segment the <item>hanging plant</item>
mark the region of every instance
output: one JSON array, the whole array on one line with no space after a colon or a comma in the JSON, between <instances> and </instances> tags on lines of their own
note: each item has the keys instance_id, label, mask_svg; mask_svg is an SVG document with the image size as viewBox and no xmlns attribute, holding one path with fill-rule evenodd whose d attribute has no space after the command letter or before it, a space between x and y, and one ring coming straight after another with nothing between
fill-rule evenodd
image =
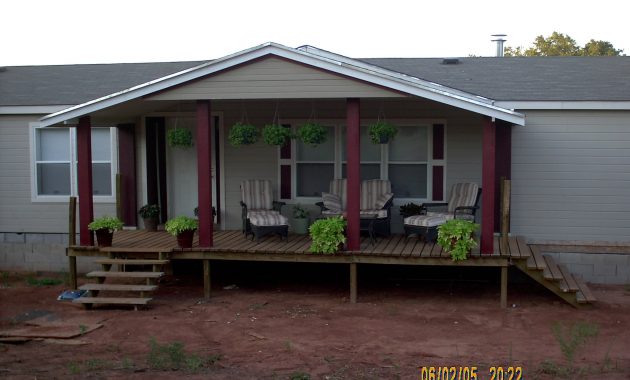
<instances>
[{"instance_id":1,"label":"hanging plant","mask_svg":"<svg viewBox=\"0 0 630 380\"><path fill-rule=\"evenodd\" d=\"M254 126L250 124L245 124L238 122L231 127L228 138L230 144L236 147L243 145L248 145L253 144L258 141L259 134L258 129Z\"/></svg>"},{"instance_id":2,"label":"hanging plant","mask_svg":"<svg viewBox=\"0 0 630 380\"><path fill-rule=\"evenodd\" d=\"M185 128L176 128L178 127L168 130L167 138L168 140L169 146L173 147L188 148L192 147L193 143L192 142L193 137L191 131Z\"/></svg>"},{"instance_id":3,"label":"hanging plant","mask_svg":"<svg viewBox=\"0 0 630 380\"><path fill-rule=\"evenodd\" d=\"M271 124L263 126L265 127L262 130L262 136L265 143L269 145L284 146L291 137L291 133L290 129L277 124Z\"/></svg>"},{"instance_id":4,"label":"hanging plant","mask_svg":"<svg viewBox=\"0 0 630 380\"><path fill-rule=\"evenodd\" d=\"M368 134L373 144L384 144L388 143L390 139L394 137L397 133L397 128L391 124L381 120L380 120L368 126Z\"/></svg>"},{"instance_id":5,"label":"hanging plant","mask_svg":"<svg viewBox=\"0 0 630 380\"><path fill-rule=\"evenodd\" d=\"M320 144L326 141L327 134L327 130L321 125L317 123L311 122L307 122L298 129L297 134L303 143L313 146Z\"/></svg>"}]
</instances>

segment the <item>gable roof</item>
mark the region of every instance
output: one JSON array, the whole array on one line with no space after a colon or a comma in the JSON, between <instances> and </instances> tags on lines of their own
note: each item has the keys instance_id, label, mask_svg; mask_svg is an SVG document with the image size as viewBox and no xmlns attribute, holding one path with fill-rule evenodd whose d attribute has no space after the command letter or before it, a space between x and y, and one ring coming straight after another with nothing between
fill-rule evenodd
<instances>
[{"instance_id":1,"label":"gable roof","mask_svg":"<svg viewBox=\"0 0 630 380\"><path fill-rule=\"evenodd\" d=\"M303 47L295 49L273 43L268 43L249 49L170 75L51 114L41 119L41 126L49 126L85 115L173 87L246 63L252 62L260 58L273 55L350 78L456 107L517 124L524 125L524 115L505 108L495 106L491 100L479 97L471 94L372 65L311 47Z\"/></svg>"},{"instance_id":2,"label":"gable roof","mask_svg":"<svg viewBox=\"0 0 630 380\"><path fill-rule=\"evenodd\" d=\"M361 61L471 93L499 101L630 101L630 57L481 57L458 58L459 64L443 64L443 59L431 58L366 58Z\"/></svg>"}]
</instances>

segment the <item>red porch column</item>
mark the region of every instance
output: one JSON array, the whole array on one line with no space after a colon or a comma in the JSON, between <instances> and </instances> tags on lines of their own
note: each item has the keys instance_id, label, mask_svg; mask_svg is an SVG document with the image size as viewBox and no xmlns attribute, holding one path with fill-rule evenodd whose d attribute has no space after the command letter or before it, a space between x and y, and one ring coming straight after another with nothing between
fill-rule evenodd
<instances>
[{"instance_id":1,"label":"red porch column","mask_svg":"<svg viewBox=\"0 0 630 380\"><path fill-rule=\"evenodd\" d=\"M90 246L94 245L94 237L92 232L88 229L88 225L93 219L93 196L92 173L91 136L91 121L90 116L85 116L80 118L76 128L77 140L78 180L79 220L80 218L80 245L86 246Z\"/></svg>"},{"instance_id":2,"label":"red porch column","mask_svg":"<svg viewBox=\"0 0 630 380\"><path fill-rule=\"evenodd\" d=\"M199 228L198 230L200 247L211 247L213 244L213 223L211 207L212 206L211 167L211 109L209 100L199 100L197 103L196 122L198 182L198 204Z\"/></svg>"},{"instance_id":3,"label":"red porch column","mask_svg":"<svg viewBox=\"0 0 630 380\"><path fill-rule=\"evenodd\" d=\"M357 98L347 98L347 118L346 122L347 134L347 145L346 149L347 155L347 204L346 208L347 218L347 250L359 250L360 246L360 100Z\"/></svg>"},{"instance_id":4,"label":"red porch column","mask_svg":"<svg viewBox=\"0 0 630 380\"><path fill-rule=\"evenodd\" d=\"M496 149L496 126L495 122L488 118L484 118L483 135L482 160L482 214L481 237L481 253L486 254L492 254L493 250L495 214L495 203Z\"/></svg>"}]
</instances>

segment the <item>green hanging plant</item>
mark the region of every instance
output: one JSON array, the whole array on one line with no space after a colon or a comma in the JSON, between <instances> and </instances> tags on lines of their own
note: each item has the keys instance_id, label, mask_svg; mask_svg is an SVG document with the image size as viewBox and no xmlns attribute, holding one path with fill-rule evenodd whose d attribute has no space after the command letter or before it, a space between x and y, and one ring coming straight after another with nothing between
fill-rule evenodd
<instances>
[{"instance_id":1,"label":"green hanging plant","mask_svg":"<svg viewBox=\"0 0 630 380\"><path fill-rule=\"evenodd\" d=\"M262 134L264 142L269 145L284 146L288 142L291 137L291 130L281 125L275 124L269 124L264 126L262 130Z\"/></svg>"},{"instance_id":2,"label":"green hanging plant","mask_svg":"<svg viewBox=\"0 0 630 380\"><path fill-rule=\"evenodd\" d=\"M368 134L373 144L384 144L388 143L390 139L394 137L398 132L397 128L393 125L382 120L378 120L378 121L368 126Z\"/></svg>"},{"instance_id":3,"label":"green hanging plant","mask_svg":"<svg viewBox=\"0 0 630 380\"><path fill-rule=\"evenodd\" d=\"M327 136L327 132L326 128L319 124L314 122L307 122L300 127L297 132L298 137L300 138L302 142L308 145L314 146L322 143L326 141Z\"/></svg>"},{"instance_id":4,"label":"green hanging plant","mask_svg":"<svg viewBox=\"0 0 630 380\"><path fill-rule=\"evenodd\" d=\"M438 234L437 243L446 251L450 253L453 261L458 261L467 259L467 256L472 249L478 245L474 239L474 233L479 227L479 225L467 220L454 219L446 222L438 227Z\"/></svg>"},{"instance_id":5,"label":"green hanging plant","mask_svg":"<svg viewBox=\"0 0 630 380\"><path fill-rule=\"evenodd\" d=\"M176 128L178 127L168 130L167 137L169 146L173 147L188 148L192 147L193 143L192 144L193 137L191 131L185 128Z\"/></svg>"},{"instance_id":6,"label":"green hanging plant","mask_svg":"<svg viewBox=\"0 0 630 380\"><path fill-rule=\"evenodd\" d=\"M240 122L236 122L230 129L228 139L231 145L237 147L243 145L248 145L256 143L258 141L259 135L258 129L254 126L250 124L244 124Z\"/></svg>"}]
</instances>

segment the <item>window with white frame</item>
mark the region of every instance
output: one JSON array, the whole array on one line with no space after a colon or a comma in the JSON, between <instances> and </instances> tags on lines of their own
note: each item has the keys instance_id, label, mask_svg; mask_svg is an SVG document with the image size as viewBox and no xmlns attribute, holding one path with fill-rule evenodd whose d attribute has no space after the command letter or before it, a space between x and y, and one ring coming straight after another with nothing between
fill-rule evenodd
<instances>
[{"instance_id":1,"label":"window with white frame","mask_svg":"<svg viewBox=\"0 0 630 380\"><path fill-rule=\"evenodd\" d=\"M360 166L361 180L374 179L387 179L391 181L394 194L397 199L425 200L430 198L431 153L430 146L432 131L430 124L420 123L409 123L398 125L398 135L387 144L373 144L367 133L368 127L366 122L360 129ZM322 192L328 191L330 180L334 178L346 178L346 129L344 125L340 124L329 128L327 143L315 147L306 146L297 140L295 144L296 151L295 170L296 197L320 197Z\"/></svg>"},{"instance_id":2,"label":"window with white frame","mask_svg":"<svg viewBox=\"0 0 630 380\"><path fill-rule=\"evenodd\" d=\"M33 146L33 198L37 200L53 200L57 197L64 200L69 196L77 194L77 154L76 133L74 128L57 127L53 128L43 128L33 127L32 132ZM114 150L115 128L98 127L91 130L93 196L105 200L111 200L114 194L115 158Z\"/></svg>"}]
</instances>

